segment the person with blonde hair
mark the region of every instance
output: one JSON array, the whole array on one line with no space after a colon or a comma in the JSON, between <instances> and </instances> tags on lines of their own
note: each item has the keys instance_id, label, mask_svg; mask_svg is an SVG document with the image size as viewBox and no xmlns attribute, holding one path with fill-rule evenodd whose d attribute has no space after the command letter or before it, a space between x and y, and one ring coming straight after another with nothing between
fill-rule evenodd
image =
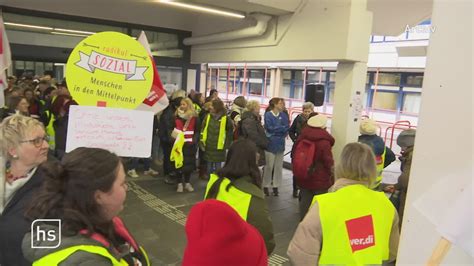
<instances>
[{"instance_id":1,"label":"person with blonde hair","mask_svg":"<svg viewBox=\"0 0 474 266\"><path fill-rule=\"evenodd\" d=\"M175 114L181 103L181 100L186 97L186 92L182 90L178 90L173 92L169 104L165 109L160 117L159 121L158 130L158 136L160 139L160 144L163 151L163 173L165 177L164 182L171 185L175 183L175 173L173 170L172 164L170 161L170 156L174 140L171 138L171 134L175 126Z\"/></svg>"},{"instance_id":2,"label":"person with blonde hair","mask_svg":"<svg viewBox=\"0 0 474 266\"><path fill-rule=\"evenodd\" d=\"M254 100L251 100L247 103L246 110L242 115L241 126L240 133L242 138L246 138L250 140L255 143L257 147L258 157L257 162L259 166L264 166L266 162L265 159L265 151L268 146L269 141L266 135L264 127L262 126L260 112L260 105L258 101Z\"/></svg>"},{"instance_id":3,"label":"person with blonde hair","mask_svg":"<svg viewBox=\"0 0 474 266\"><path fill-rule=\"evenodd\" d=\"M29 265L21 251L21 245L23 236L31 229L31 223L23 215L36 190L41 186L43 179L43 174L38 167L47 160L48 150L48 139L43 124L36 119L18 114L15 114L4 119L0 126L0 265Z\"/></svg>"},{"instance_id":4,"label":"person with blonde hair","mask_svg":"<svg viewBox=\"0 0 474 266\"><path fill-rule=\"evenodd\" d=\"M174 139L174 143L170 157L174 162L172 165L176 174L178 183L177 192L182 192L185 190L189 192L195 191L190 182L191 173L195 170L196 162L196 150L199 137L199 119L192 102L190 98L182 98L180 105L175 114L175 127L172 134L172 138Z\"/></svg>"},{"instance_id":5,"label":"person with blonde hair","mask_svg":"<svg viewBox=\"0 0 474 266\"><path fill-rule=\"evenodd\" d=\"M358 138L358 142L366 144L371 147L374 153L376 161L377 174L376 181L371 188L375 190L379 190L381 186L383 169L392 163L395 159L395 155L392 150L388 147L386 147L384 140L379 136L377 135L377 131L378 127L376 121L367 118L361 120L359 128L360 134L361 134Z\"/></svg>"},{"instance_id":6,"label":"person with blonde hair","mask_svg":"<svg viewBox=\"0 0 474 266\"><path fill-rule=\"evenodd\" d=\"M380 264L394 261L397 253L399 240L398 215L394 207L384 193L374 191L369 188L375 181L376 175L376 165L374 155L370 147L360 143L349 143L344 148L335 170L336 180L335 184L330 188L328 193L314 197L312 207L298 227L288 249L288 254L292 265L315 265L322 264L355 265Z\"/></svg>"}]
</instances>

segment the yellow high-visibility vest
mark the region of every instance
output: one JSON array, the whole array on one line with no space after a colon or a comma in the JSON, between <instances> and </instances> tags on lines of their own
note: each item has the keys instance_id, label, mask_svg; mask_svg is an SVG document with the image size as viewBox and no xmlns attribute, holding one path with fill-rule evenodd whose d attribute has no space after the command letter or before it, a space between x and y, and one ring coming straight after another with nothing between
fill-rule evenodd
<instances>
[{"instance_id":1,"label":"yellow high-visibility vest","mask_svg":"<svg viewBox=\"0 0 474 266\"><path fill-rule=\"evenodd\" d=\"M65 260L71 255L77 251L84 251L89 253L93 253L108 258L113 266L128 266L128 263L122 259L118 260L104 247L92 245L78 245L76 246L72 246L55 252L47 255L38 260L33 262L33 266L54 266L58 265ZM140 247L140 250L144 256L146 261L146 265L150 265L148 257L146 253L142 247Z\"/></svg>"},{"instance_id":2,"label":"yellow high-visibility vest","mask_svg":"<svg viewBox=\"0 0 474 266\"><path fill-rule=\"evenodd\" d=\"M229 205L245 220L247 219L248 212L252 195L248 193L242 191L231 185L228 191L226 189L228 185L232 182L227 178L223 178L223 180L220 185L218 193L216 199L217 200L225 202ZM211 174L210 179L206 187L205 200L209 191L212 186L219 178L216 174Z\"/></svg>"},{"instance_id":3,"label":"yellow high-visibility vest","mask_svg":"<svg viewBox=\"0 0 474 266\"><path fill-rule=\"evenodd\" d=\"M193 104L194 108L197 114L199 114L201 112L201 108L198 104L194 103Z\"/></svg>"},{"instance_id":4,"label":"yellow high-visibility vest","mask_svg":"<svg viewBox=\"0 0 474 266\"><path fill-rule=\"evenodd\" d=\"M49 148L49 149L54 150L55 150L55 131L53 125L53 124L55 120L55 116L50 112L52 111L47 110L46 113L47 116L50 116L50 119L48 124L46 128L46 133L49 137L49 142L48 140Z\"/></svg>"},{"instance_id":5,"label":"yellow high-visibility vest","mask_svg":"<svg viewBox=\"0 0 474 266\"><path fill-rule=\"evenodd\" d=\"M382 174L383 172L385 159L386 153L386 147L384 147L384 151L382 155L381 156L381 161L377 162L376 166L377 174L376 180L375 180L374 184L371 185L371 189L374 189L378 187L381 183L383 178Z\"/></svg>"},{"instance_id":6,"label":"yellow high-visibility vest","mask_svg":"<svg viewBox=\"0 0 474 266\"><path fill-rule=\"evenodd\" d=\"M182 167L184 163L183 147L185 142L184 134L185 133L182 132L178 133L177 137L173 145L170 156L170 161L175 162L175 168L178 169Z\"/></svg>"},{"instance_id":7,"label":"yellow high-visibility vest","mask_svg":"<svg viewBox=\"0 0 474 266\"><path fill-rule=\"evenodd\" d=\"M351 185L340 189L335 192L318 195L313 198L313 202L318 202L322 233L322 248L319 259L319 264L355 265L382 264L383 260L388 260L389 256L389 242L395 210L392 204L382 192L373 191L362 185Z\"/></svg>"},{"instance_id":8,"label":"yellow high-visibility vest","mask_svg":"<svg viewBox=\"0 0 474 266\"><path fill-rule=\"evenodd\" d=\"M217 149L220 150L224 149L226 138L226 129L227 117L225 114L222 118L221 116L220 125L219 135L218 138ZM206 145L207 138L208 134L208 126L211 118L211 114L208 114L206 118L206 119L203 130L201 133L200 140L202 144Z\"/></svg>"}]
</instances>

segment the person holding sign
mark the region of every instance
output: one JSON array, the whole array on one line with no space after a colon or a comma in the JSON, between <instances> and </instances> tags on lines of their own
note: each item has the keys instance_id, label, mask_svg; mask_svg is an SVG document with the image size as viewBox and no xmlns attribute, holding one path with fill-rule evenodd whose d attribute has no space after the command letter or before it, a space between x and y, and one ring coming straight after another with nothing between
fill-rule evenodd
<instances>
[{"instance_id":1,"label":"person holding sign","mask_svg":"<svg viewBox=\"0 0 474 266\"><path fill-rule=\"evenodd\" d=\"M118 156L104 149L80 147L64 155L62 162L45 166L45 179L42 187L26 214L29 219L50 219L46 221L34 220L31 226L33 231L25 235L22 246L23 253L28 260L37 266L68 265L150 265L146 252L135 240L118 215L123 209L128 187L126 181L124 168ZM44 232L48 232L47 237L40 237Z\"/></svg>"},{"instance_id":2,"label":"person holding sign","mask_svg":"<svg viewBox=\"0 0 474 266\"><path fill-rule=\"evenodd\" d=\"M398 248L399 237L398 222L398 215L392 204L383 192L377 192L370 189L370 185L374 183L377 175L375 157L370 147L365 144L357 143L349 143L344 148L341 155L340 161L335 170L336 180L334 186L330 188L328 193L314 197L312 207L298 227L288 249L288 254L292 265L315 265L322 264L355 265L381 264L385 262L390 262L395 260Z\"/></svg>"},{"instance_id":3,"label":"person holding sign","mask_svg":"<svg viewBox=\"0 0 474 266\"><path fill-rule=\"evenodd\" d=\"M171 160L174 161L175 171L177 175L178 184L177 188L177 192L182 192L185 190L189 192L195 191L190 182L191 173L195 170L196 162L196 151L199 135L199 119L192 102L189 98L183 98L178 109L176 111L175 128L172 133L172 136L175 140L173 148L171 152Z\"/></svg>"}]
</instances>

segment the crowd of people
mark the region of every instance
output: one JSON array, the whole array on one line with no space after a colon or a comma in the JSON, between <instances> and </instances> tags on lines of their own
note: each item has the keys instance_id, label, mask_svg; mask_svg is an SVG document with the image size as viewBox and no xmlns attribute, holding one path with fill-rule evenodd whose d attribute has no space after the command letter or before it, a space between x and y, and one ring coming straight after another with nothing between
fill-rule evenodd
<instances>
[{"instance_id":1,"label":"crowd of people","mask_svg":"<svg viewBox=\"0 0 474 266\"><path fill-rule=\"evenodd\" d=\"M177 193L194 192L191 180L194 172L207 183L204 199L192 208L186 223L187 244L182 265L268 265L268 257L276 247L273 226L265 197L280 196L286 138L290 137L293 142L291 153L293 164L293 197L298 198L301 221L288 248L289 260L295 265L334 264L378 264L395 261L401 222L416 132L412 130L403 131L396 142L402 147L402 176L397 184L387 186L381 183L383 169L397 158L378 135L376 122L368 118L361 120L359 142L346 144L336 166L331 149L337 140L327 130L328 117L315 112L313 103L303 103L303 112L291 122L283 98L272 98L262 117L259 102L239 96L228 109L214 89L207 96L194 91L187 95L182 89L171 94L169 106L155 117L153 154L162 154L163 175L166 183L174 185ZM1 168L0 175L0 265L150 265L147 254L117 215L122 211L127 190L126 176L138 177L139 158L131 158L128 170L124 160L109 151L97 148L80 148L65 154L69 106L76 103L68 92L66 83L55 84L51 76L46 75L38 81L10 78L5 94L8 107L3 109L0 127ZM43 249L32 249L30 223L36 219L61 219L61 230L47 222L40 224L37 230L60 232L62 241L60 246ZM144 175L157 176L158 172L151 167L152 158L144 158ZM399 196L397 202L383 194L382 190ZM35 238L35 246L49 245Z\"/></svg>"},{"instance_id":2,"label":"crowd of people","mask_svg":"<svg viewBox=\"0 0 474 266\"><path fill-rule=\"evenodd\" d=\"M65 153L66 147L67 127L69 116L69 109L71 105L78 105L72 98L67 86L66 79L59 83L53 78L53 74L47 71L44 75L40 77L24 76L18 80L14 75L7 78L7 87L4 91L5 106L1 106L0 111L0 121L9 116L16 114L31 117L41 122L44 126L49 138L49 147L51 154L58 158L62 158Z\"/></svg>"}]
</instances>

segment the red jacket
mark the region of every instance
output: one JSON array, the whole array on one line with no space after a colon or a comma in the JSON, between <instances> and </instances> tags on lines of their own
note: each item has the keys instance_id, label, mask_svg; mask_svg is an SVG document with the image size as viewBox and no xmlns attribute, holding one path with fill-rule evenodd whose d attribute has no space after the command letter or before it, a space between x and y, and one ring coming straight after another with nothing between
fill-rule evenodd
<instances>
[{"instance_id":1,"label":"red jacket","mask_svg":"<svg viewBox=\"0 0 474 266\"><path fill-rule=\"evenodd\" d=\"M298 142L304 139L314 142L316 146L315 154L313 160L315 169L310 178L303 180L296 178L298 186L304 189L315 190L326 190L333 185L334 181L331 175L331 170L334 164L334 162L331 149L335 141L333 137L324 129L307 126L302 129L301 134L298 138L295 147Z\"/></svg>"}]
</instances>

